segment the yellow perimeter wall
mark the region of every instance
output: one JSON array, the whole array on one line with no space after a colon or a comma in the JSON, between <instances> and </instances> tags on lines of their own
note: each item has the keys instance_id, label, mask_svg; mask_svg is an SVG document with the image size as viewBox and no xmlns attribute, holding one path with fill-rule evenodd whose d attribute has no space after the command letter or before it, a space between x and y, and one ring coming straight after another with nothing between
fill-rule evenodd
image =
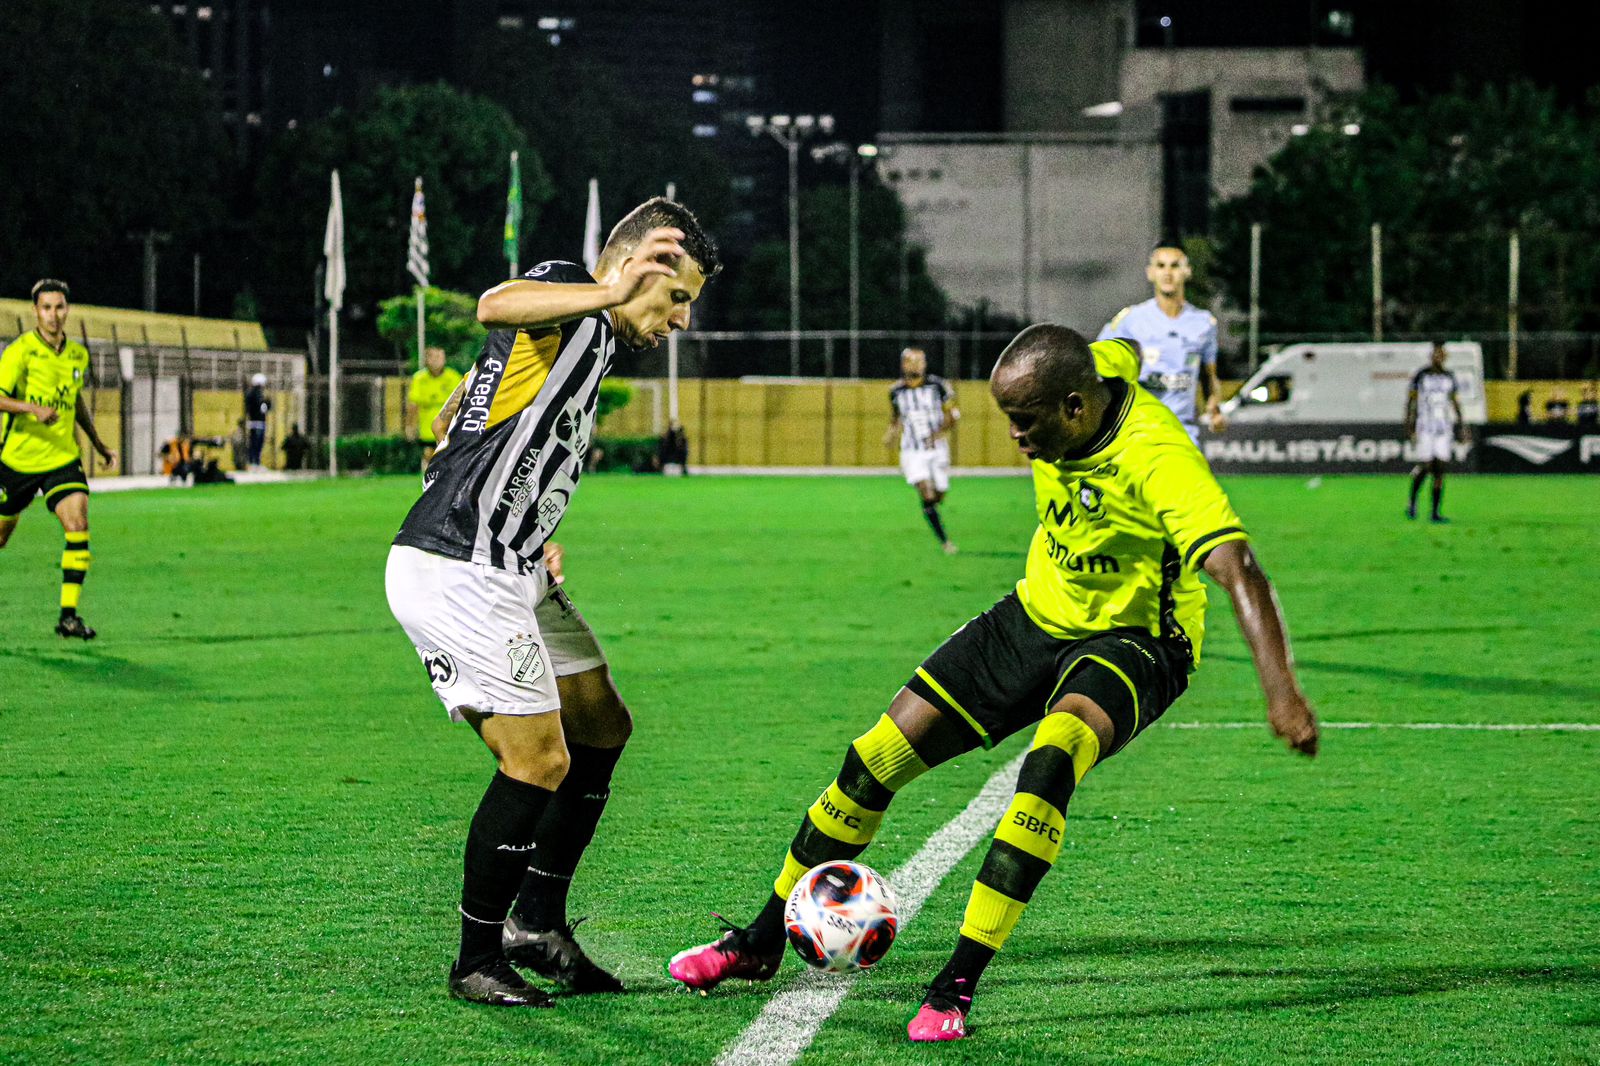
<instances>
[{"instance_id":1,"label":"yellow perimeter wall","mask_svg":"<svg viewBox=\"0 0 1600 1066\"><path fill-rule=\"evenodd\" d=\"M69 338L80 341L86 333L90 339L108 341L115 339L124 344L138 346L146 343L170 347L180 346L185 340L193 348L228 350L265 351L267 346L262 327L256 322L217 319L72 303L66 328ZM31 301L26 299L0 299L0 335L9 336L35 328L37 322Z\"/></svg>"},{"instance_id":2,"label":"yellow perimeter wall","mask_svg":"<svg viewBox=\"0 0 1600 1066\"><path fill-rule=\"evenodd\" d=\"M198 437L219 437L226 440L236 428L237 420L243 416L243 396L238 390L196 390L193 395L194 435ZM279 468L282 463L280 443L289 432L292 416L293 394L286 392L269 393L273 406L268 419L266 446L263 451L263 464L269 468ZM121 394L117 389L97 389L92 392L91 414L101 438L114 449L121 450ZM78 437L87 471L91 477L115 476L116 472L101 469L101 463L79 430ZM206 458L216 458L223 470L234 470L231 449L225 446L219 449L207 449ZM142 449L149 441L139 441L134 445ZM163 442L158 440L156 444L157 451Z\"/></svg>"}]
</instances>

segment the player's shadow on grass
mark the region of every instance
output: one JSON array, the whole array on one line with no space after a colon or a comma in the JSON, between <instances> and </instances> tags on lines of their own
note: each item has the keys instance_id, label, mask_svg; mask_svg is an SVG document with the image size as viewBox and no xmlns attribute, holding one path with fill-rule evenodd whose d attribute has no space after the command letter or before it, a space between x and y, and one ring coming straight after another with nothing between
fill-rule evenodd
<instances>
[{"instance_id":1,"label":"player's shadow on grass","mask_svg":"<svg viewBox=\"0 0 1600 1066\"><path fill-rule=\"evenodd\" d=\"M1028 552L1024 551L976 550L961 550L961 555L970 558L1018 560L1026 560Z\"/></svg>"},{"instance_id":2,"label":"player's shadow on grass","mask_svg":"<svg viewBox=\"0 0 1600 1066\"><path fill-rule=\"evenodd\" d=\"M1367 662L1351 663L1312 659L1296 656L1296 665L1306 671L1374 677L1410 683L1427 688L1448 688L1479 695L1496 695L1563 698L1600 703L1600 686L1559 680L1547 677L1536 680L1518 678L1460 674L1431 670L1409 669L1389 659ZM1216 660L1248 664L1252 661L1248 656L1226 651L1209 652Z\"/></svg>"},{"instance_id":3,"label":"player's shadow on grass","mask_svg":"<svg viewBox=\"0 0 1600 1066\"><path fill-rule=\"evenodd\" d=\"M196 687L188 675L112 654L100 648L85 646L76 655L31 652L25 649L0 649L0 658L19 659L67 675L73 683L105 684L120 688L155 689L171 692L189 692Z\"/></svg>"},{"instance_id":4,"label":"player's shadow on grass","mask_svg":"<svg viewBox=\"0 0 1600 1066\"><path fill-rule=\"evenodd\" d=\"M397 629L393 626L368 626L286 632L274 632L241 634L207 633L164 635L143 640L123 641L118 643L137 643L184 644L208 646L260 643L278 641L308 639L321 639L333 637L375 635Z\"/></svg>"},{"instance_id":5,"label":"player's shadow on grass","mask_svg":"<svg viewBox=\"0 0 1600 1066\"><path fill-rule=\"evenodd\" d=\"M1217 995L1212 1002L1131 1008L1121 1003L1086 1011L1059 1010L1052 1019L1065 1023L1101 1020L1120 1021L1135 1018L1168 1018L1334 1005L1360 1001L1418 996L1501 985L1521 993L1531 987L1600 988L1600 966L1541 966L1535 963L1517 965L1396 966L1350 967L1216 967L1194 980L1246 980L1258 982L1296 981L1316 983L1314 988L1288 990L1254 997Z\"/></svg>"}]
</instances>

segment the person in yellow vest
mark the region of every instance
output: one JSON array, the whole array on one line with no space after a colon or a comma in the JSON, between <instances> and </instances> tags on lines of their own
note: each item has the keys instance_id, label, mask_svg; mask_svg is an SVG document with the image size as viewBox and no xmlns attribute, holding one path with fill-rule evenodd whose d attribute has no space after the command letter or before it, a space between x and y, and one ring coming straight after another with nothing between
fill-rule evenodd
<instances>
[{"instance_id":1,"label":"person in yellow vest","mask_svg":"<svg viewBox=\"0 0 1600 1066\"><path fill-rule=\"evenodd\" d=\"M421 465L425 471L434 453L437 442L433 427L434 421L463 377L459 372L446 365L446 353L441 347L429 346L424 351L424 366L413 375L408 392L406 410L406 426L408 439L419 439L426 444Z\"/></svg>"},{"instance_id":2,"label":"person in yellow vest","mask_svg":"<svg viewBox=\"0 0 1600 1066\"><path fill-rule=\"evenodd\" d=\"M108 466L116 462L116 453L101 441L88 409L77 401L89 374L89 353L83 345L68 339L65 330L69 309L68 285L56 279L42 279L31 288L37 326L0 352L0 549L8 542L21 514L38 494L64 527L65 549L61 559L63 577L57 635L90 640L97 635L77 613L82 587L91 560L87 513L89 489L74 428L79 427Z\"/></svg>"}]
</instances>

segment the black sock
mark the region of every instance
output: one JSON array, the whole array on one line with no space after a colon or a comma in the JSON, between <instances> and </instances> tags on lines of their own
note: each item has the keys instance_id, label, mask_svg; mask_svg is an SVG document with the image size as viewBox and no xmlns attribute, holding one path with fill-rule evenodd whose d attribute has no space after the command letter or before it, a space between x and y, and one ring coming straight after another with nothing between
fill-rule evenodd
<instances>
[{"instance_id":1,"label":"black sock","mask_svg":"<svg viewBox=\"0 0 1600 1066\"><path fill-rule=\"evenodd\" d=\"M966 997L969 1002L978 981L986 967L996 954L995 950L965 936L961 936L950 960L934 981L935 985L944 985L954 988L959 996Z\"/></svg>"},{"instance_id":2,"label":"black sock","mask_svg":"<svg viewBox=\"0 0 1600 1066\"><path fill-rule=\"evenodd\" d=\"M554 793L549 789L516 780L497 770L471 822L465 849L463 888L461 903L462 933L458 969L470 970L500 953L503 924L530 860L536 828Z\"/></svg>"},{"instance_id":3,"label":"black sock","mask_svg":"<svg viewBox=\"0 0 1600 1066\"><path fill-rule=\"evenodd\" d=\"M71 618L76 617L77 613L75 608L69 607L62 607L60 610L60 620L64 621Z\"/></svg>"},{"instance_id":4,"label":"black sock","mask_svg":"<svg viewBox=\"0 0 1600 1066\"><path fill-rule=\"evenodd\" d=\"M1432 489L1432 514L1436 517L1441 516L1441 510L1443 490L1443 481L1442 477L1436 477L1433 482Z\"/></svg>"},{"instance_id":5,"label":"black sock","mask_svg":"<svg viewBox=\"0 0 1600 1066\"><path fill-rule=\"evenodd\" d=\"M924 501L922 505L923 512L929 524L942 544L948 541L938 510L938 504L932 501Z\"/></svg>"},{"instance_id":6,"label":"black sock","mask_svg":"<svg viewBox=\"0 0 1600 1066\"><path fill-rule=\"evenodd\" d=\"M759 948L764 949L780 947L787 936L783 919L786 901L775 894L770 895L762 910L748 928L749 936L752 943Z\"/></svg>"},{"instance_id":7,"label":"black sock","mask_svg":"<svg viewBox=\"0 0 1600 1066\"><path fill-rule=\"evenodd\" d=\"M1413 474L1410 486L1409 503L1410 508L1414 511L1417 501L1422 485L1426 477L1426 470L1419 468Z\"/></svg>"},{"instance_id":8,"label":"black sock","mask_svg":"<svg viewBox=\"0 0 1600 1066\"><path fill-rule=\"evenodd\" d=\"M593 837L610 793L609 787L613 772L623 748L600 748L569 742L570 768L543 815L534 836L535 847L514 908L517 917L535 930L553 929L565 925L568 893L577 865Z\"/></svg>"}]
</instances>

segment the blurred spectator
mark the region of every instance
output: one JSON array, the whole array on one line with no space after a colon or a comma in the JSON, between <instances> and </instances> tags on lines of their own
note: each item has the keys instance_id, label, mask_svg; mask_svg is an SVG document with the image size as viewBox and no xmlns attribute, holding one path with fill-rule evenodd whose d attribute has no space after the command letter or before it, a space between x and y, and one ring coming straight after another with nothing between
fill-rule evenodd
<instances>
[{"instance_id":1,"label":"blurred spectator","mask_svg":"<svg viewBox=\"0 0 1600 1066\"><path fill-rule=\"evenodd\" d=\"M302 434L297 424L292 424L290 433L282 442L282 447L285 457L285 470L301 470L305 468L305 463L311 449L311 441Z\"/></svg>"},{"instance_id":2,"label":"blurred spectator","mask_svg":"<svg viewBox=\"0 0 1600 1066\"><path fill-rule=\"evenodd\" d=\"M163 475L167 476L170 484L184 484L192 475L195 468L192 452L193 445L189 437L179 436L170 439L163 443L159 451Z\"/></svg>"},{"instance_id":3,"label":"blurred spectator","mask_svg":"<svg viewBox=\"0 0 1600 1066\"><path fill-rule=\"evenodd\" d=\"M433 424L463 377L460 373L447 365L445 349L435 346L427 346L424 351L424 365L412 377L407 395L406 412L406 432L408 439L421 440L424 444L422 467L424 472L436 449L437 442Z\"/></svg>"},{"instance_id":4,"label":"blurred spectator","mask_svg":"<svg viewBox=\"0 0 1600 1066\"><path fill-rule=\"evenodd\" d=\"M251 468L259 467L266 434L267 417L272 405L266 394L266 374L258 373L252 376L250 385L245 394L245 415L248 433L248 463Z\"/></svg>"},{"instance_id":5,"label":"blurred spectator","mask_svg":"<svg viewBox=\"0 0 1600 1066\"><path fill-rule=\"evenodd\" d=\"M1589 382L1584 388L1576 410L1577 424L1581 426L1592 427L1600 424L1600 399L1597 399L1597 391L1595 383Z\"/></svg>"},{"instance_id":6,"label":"blurred spectator","mask_svg":"<svg viewBox=\"0 0 1600 1066\"><path fill-rule=\"evenodd\" d=\"M656 469L669 476L683 476L687 473L688 444L686 434L681 424L677 419L673 419L659 441L656 462Z\"/></svg>"},{"instance_id":7,"label":"blurred spectator","mask_svg":"<svg viewBox=\"0 0 1600 1066\"><path fill-rule=\"evenodd\" d=\"M1568 401L1563 390L1558 388L1552 391L1545 404L1546 423L1567 423L1570 409Z\"/></svg>"},{"instance_id":8,"label":"blurred spectator","mask_svg":"<svg viewBox=\"0 0 1600 1066\"><path fill-rule=\"evenodd\" d=\"M1518 408L1516 420L1519 425L1530 425L1533 421L1532 407L1533 403L1533 390L1525 390L1518 396Z\"/></svg>"},{"instance_id":9,"label":"blurred spectator","mask_svg":"<svg viewBox=\"0 0 1600 1066\"><path fill-rule=\"evenodd\" d=\"M248 438L245 418L240 418L237 422L235 430L229 437L229 441L233 466L237 470L245 470L249 463Z\"/></svg>"}]
</instances>

